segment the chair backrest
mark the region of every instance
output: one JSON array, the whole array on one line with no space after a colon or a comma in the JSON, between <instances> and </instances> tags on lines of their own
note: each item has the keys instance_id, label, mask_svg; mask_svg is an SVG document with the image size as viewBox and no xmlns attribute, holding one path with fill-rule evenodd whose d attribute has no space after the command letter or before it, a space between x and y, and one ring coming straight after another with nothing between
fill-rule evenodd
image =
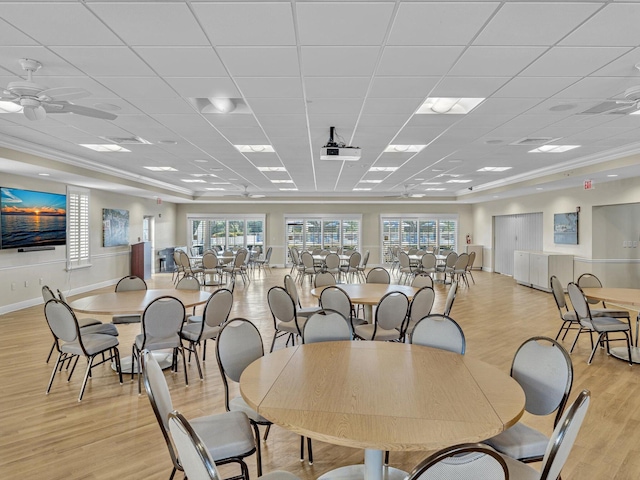
<instances>
[{"instance_id":1,"label":"chair backrest","mask_svg":"<svg viewBox=\"0 0 640 480\"><path fill-rule=\"evenodd\" d=\"M289 322L293 322L297 325L296 307L293 299L283 287L275 286L268 291L268 302L273 318L275 327L277 328L277 321L288 323Z\"/></svg>"},{"instance_id":2,"label":"chair backrest","mask_svg":"<svg viewBox=\"0 0 640 480\"><path fill-rule=\"evenodd\" d=\"M184 251L181 250L177 253L179 253L179 262L182 267L186 269L189 269L191 265L190 260L188 254Z\"/></svg>"},{"instance_id":3,"label":"chair backrest","mask_svg":"<svg viewBox=\"0 0 640 480\"><path fill-rule=\"evenodd\" d=\"M338 312L333 310L320 310L309 317L304 325L302 335L302 340L304 344L330 341L351 340L353 335L350 322L345 316Z\"/></svg>"},{"instance_id":4,"label":"chair backrest","mask_svg":"<svg viewBox=\"0 0 640 480\"><path fill-rule=\"evenodd\" d=\"M447 255L445 263L446 267L454 268L452 267L454 267L457 260L458 256L456 252L451 252Z\"/></svg>"},{"instance_id":5,"label":"chair backrest","mask_svg":"<svg viewBox=\"0 0 640 480\"><path fill-rule=\"evenodd\" d=\"M557 424L548 444L543 461L541 471L540 480L553 480L558 478L565 463L570 453L588 409L590 401L590 392L584 389L577 397L573 404L566 410Z\"/></svg>"},{"instance_id":6,"label":"chair backrest","mask_svg":"<svg viewBox=\"0 0 640 480\"><path fill-rule=\"evenodd\" d=\"M578 277L576 284L581 288L601 288L602 284L600 280L594 275L590 273L584 273ZM601 300L593 299L588 299L587 297L586 301L591 304L598 304Z\"/></svg>"},{"instance_id":7,"label":"chair backrest","mask_svg":"<svg viewBox=\"0 0 640 480\"><path fill-rule=\"evenodd\" d=\"M466 253L461 253L457 258L454 264L454 270L457 271L462 272L466 271L466 270L468 263L468 254Z\"/></svg>"},{"instance_id":8,"label":"chair backrest","mask_svg":"<svg viewBox=\"0 0 640 480\"><path fill-rule=\"evenodd\" d=\"M152 301L145 309L142 315L142 330L145 342L148 337L159 338L175 338L179 343L179 335L185 316L185 308L183 303L178 299L171 296L162 296Z\"/></svg>"},{"instance_id":9,"label":"chair backrest","mask_svg":"<svg viewBox=\"0 0 640 480\"><path fill-rule=\"evenodd\" d=\"M247 252L245 249L241 249L237 251L234 261L234 268L241 268L244 263L245 263L245 259L247 258Z\"/></svg>"},{"instance_id":10,"label":"chair backrest","mask_svg":"<svg viewBox=\"0 0 640 480\"><path fill-rule=\"evenodd\" d=\"M449 316L456 296L458 285L458 281L453 281L448 292L443 313L444 315Z\"/></svg>"},{"instance_id":11,"label":"chair backrest","mask_svg":"<svg viewBox=\"0 0 640 480\"><path fill-rule=\"evenodd\" d=\"M526 395L525 411L535 415L548 415L557 410L555 421L559 420L567 401L573 383L573 368L571 360L565 349L555 340L545 337L534 337L525 341L519 348L515 354L511 369L511 375L522 387Z\"/></svg>"},{"instance_id":12,"label":"chair backrest","mask_svg":"<svg viewBox=\"0 0 640 480\"><path fill-rule=\"evenodd\" d=\"M404 268L409 267L411 263L409 257L407 253L403 251L399 251L398 256L398 258L400 266Z\"/></svg>"},{"instance_id":13,"label":"chair backrest","mask_svg":"<svg viewBox=\"0 0 640 480\"><path fill-rule=\"evenodd\" d=\"M224 324L218 335L216 342L216 356L225 390L225 405L227 410L229 410L229 394L228 379L234 382L238 383L241 375L245 368L253 362L264 355L264 349L262 339L259 331L250 321L242 318L235 318Z\"/></svg>"},{"instance_id":14,"label":"chair backrest","mask_svg":"<svg viewBox=\"0 0 640 480\"><path fill-rule=\"evenodd\" d=\"M44 307L45 318L54 337L68 343L78 340L82 346L79 328L76 317L71 309L67 304L60 300L54 298L47 301Z\"/></svg>"},{"instance_id":15,"label":"chair backrest","mask_svg":"<svg viewBox=\"0 0 640 480\"><path fill-rule=\"evenodd\" d=\"M141 278L136 276L126 276L119 280L115 288L116 292L126 291L147 290L147 286L145 281Z\"/></svg>"},{"instance_id":16,"label":"chair backrest","mask_svg":"<svg viewBox=\"0 0 640 480\"><path fill-rule=\"evenodd\" d=\"M382 267L375 267L369 271L366 278L366 283L381 284L390 284L390 275L388 271Z\"/></svg>"},{"instance_id":17,"label":"chair backrest","mask_svg":"<svg viewBox=\"0 0 640 480\"><path fill-rule=\"evenodd\" d=\"M336 311L342 314L346 319L351 319L353 306L348 294L337 286L330 286L323 289L320 296L320 303L323 309Z\"/></svg>"},{"instance_id":18,"label":"chair backrest","mask_svg":"<svg viewBox=\"0 0 640 480\"><path fill-rule=\"evenodd\" d=\"M293 300L297 308L301 306L297 289L295 282L291 275L287 274L284 278L284 287L287 292Z\"/></svg>"},{"instance_id":19,"label":"chair backrest","mask_svg":"<svg viewBox=\"0 0 640 480\"><path fill-rule=\"evenodd\" d=\"M460 326L451 317L436 314L426 316L418 321L411 334L410 343L420 345L441 349L461 354L465 354L466 348L466 342L464 334Z\"/></svg>"},{"instance_id":20,"label":"chair backrest","mask_svg":"<svg viewBox=\"0 0 640 480\"><path fill-rule=\"evenodd\" d=\"M375 312L375 321L378 327L388 330L399 328L401 328L406 318L409 302L408 298L403 292L389 292L380 299Z\"/></svg>"},{"instance_id":21,"label":"chair backrest","mask_svg":"<svg viewBox=\"0 0 640 480\"><path fill-rule=\"evenodd\" d=\"M553 295L558 308L561 312L562 317L562 309L567 309L566 299L565 297L564 290L560 281L555 275L550 277L550 283L552 290Z\"/></svg>"},{"instance_id":22,"label":"chair backrest","mask_svg":"<svg viewBox=\"0 0 640 480\"><path fill-rule=\"evenodd\" d=\"M57 298L55 296L55 295L51 289L46 285L44 285L41 290L42 291L42 295L45 305L49 300Z\"/></svg>"},{"instance_id":23,"label":"chair backrest","mask_svg":"<svg viewBox=\"0 0 640 480\"><path fill-rule=\"evenodd\" d=\"M188 422L177 410L169 414L168 419L169 430L179 457L186 477L192 480L220 480L221 478L217 470L215 463L210 454L207 447Z\"/></svg>"},{"instance_id":24,"label":"chair backrest","mask_svg":"<svg viewBox=\"0 0 640 480\"><path fill-rule=\"evenodd\" d=\"M161 430L171 457L173 464L176 469L180 470L183 468L178 461L169 433L168 421L169 415L173 410L173 405L169 389L163 372L154 356L147 350L143 350L142 355L142 367L143 381L148 397L156 418Z\"/></svg>"},{"instance_id":25,"label":"chair backrest","mask_svg":"<svg viewBox=\"0 0 640 480\"><path fill-rule=\"evenodd\" d=\"M412 281L411 286L416 288L431 287L433 288L434 283L433 279L430 275L426 274L419 274L414 277Z\"/></svg>"},{"instance_id":26,"label":"chair backrest","mask_svg":"<svg viewBox=\"0 0 640 480\"><path fill-rule=\"evenodd\" d=\"M436 263L436 258L434 254L432 253L426 253L421 257L421 262L423 269L428 270L430 270L435 269Z\"/></svg>"},{"instance_id":27,"label":"chair backrest","mask_svg":"<svg viewBox=\"0 0 640 480\"><path fill-rule=\"evenodd\" d=\"M590 309L583 292L581 288L574 282L570 282L567 286L567 291L572 305L579 321L584 321L591 325L591 314Z\"/></svg>"},{"instance_id":28,"label":"chair backrest","mask_svg":"<svg viewBox=\"0 0 640 480\"><path fill-rule=\"evenodd\" d=\"M337 253L329 253L325 258L325 264L326 268L332 270L336 270L339 268L340 264L340 259Z\"/></svg>"},{"instance_id":29,"label":"chair backrest","mask_svg":"<svg viewBox=\"0 0 640 480\"><path fill-rule=\"evenodd\" d=\"M314 255L320 255L322 253L322 249L320 248L313 248L311 254Z\"/></svg>"},{"instance_id":30,"label":"chair backrest","mask_svg":"<svg viewBox=\"0 0 640 480\"><path fill-rule=\"evenodd\" d=\"M409 320L414 323L430 314L435 300L435 290L430 286L425 286L415 293L409 307Z\"/></svg>"},{"instance_id":31,"label":"chair backrest","mask_svg":"<svg viewBox=\"0 0 640 480\"><path fill-rule=\"evenodd\" d=\"M504 459L492 448L484 444L459 444L441 450L429 456L414 468L406 480L444 480L448 479L463 480L505 480L509 478L508 468Z\"/></svg>"},{"instance_id":32,"label":"chair backrest","mask_svg":"<svg viewBox=\"0 0 640 480\"><path fill-rule=\"evenodd\" d=\"M313 268L314 266L314 261L313 257L310 253L305 251L304 253L303 251L300 257L302 263L305 268Z\"/></svg>"},{"instance_id":33,"label":"chair backrest","mask_svg":"<svg viewBox=\"0 0 640 480\"><path fill-rule=\"evenodd\" d=\"M268 247L268 248L265 255L264 263L267 264L271 261L270 260L272 253L272 247Z\"/></svg>"},{"instance_id":34,"label":"chair backrest","mask_svg":"<svg viewBox=\"0 0 640 480\"><path fill-rule=\"evenodd\" d=\"M473 250L469 253L468 257L468 261L467 268L468 271L472 270L473 266L475 262L476 256L476 252L477 251Z\"/></svg>"},{"instance_id":35,"label":"chair backrest","mask_svg":"<svg viewBox=\"0 0 640 480\"><path fill-rule=\"evenodd\" d=\"M370 251L368 250L367 250L364 255L362 259L360 267L361 269L365 269L369 259L370 255Z\"/></svg>"},{"instance_id":36,"label":"chair backrest","mask_svg":"<svg viewBox=\"0 0 640 480\"><path fill-rule=\"evenodd\" d=\"M218 265L219 261L217 255L210 251L208 251L204 253L202 260L202 264L205 269L215 269Z\"/></svg>"},{"instance_id":37,"label":"chair backrest","mask_svg":"<svg viewBox=\"0 0 640 480\"><path fill-rule=\"evenodd\" d=\"M331 272L321 272L315 275L314 282L314 286L315 288L319 287L326 286L336 285L336 280L334 276Z\"/></svg>"},{"instance_id":38,"label":"chair backrest","mask_svg":"<svg viewBox=\"0 0 640 480\"><path fill-rule=\"evenodd\" d=\"M418 251L418 249L414 247L413 248L409 248L407 253L410 255L416 255Z\"/></svg>"},{"instance_id":39,"label":"chair backrest","mask_svg":"<svg viewBox=\"0 0 640 480\"><path fill-rule=\"evenodd\" d=\"M176 285L176 289L181 290L200 290L201 286L199 280L195 277L188 275L180 279Z\"/></svg>"},{"instance_id":40,"label":"chair backrest","mask_svg":"<svg viewBox=\"0 0 640 480\"><path fill-rule=\"evenodd\" d=\"M291 247L290 249L290 253L292 262L294 265L298 265L300 263L300 259L298 251L296 247Z\"/></svg>"},{"instance_id":41,"label":"chair backrest","mask_svg":"<svg viewBox=\"0 0 640 480\"><path fill-rule=\"evenodd\" d=\"M62 301L66 303L68 303L66 297L63 292L58 289L57 290L58 298Z\"/></svg>"},{"instance_id":42,"label":"chair backrest","mask_svg":"<svg viewBox=\"0 0 640 480\"><path fill-rule=\"evenodd\" d=\"M233 305L233 293L229 290L225 288L220 288L213 293L209 298L205 306L203 313L203 330L218 327L227 321Z\"/></svg>"},{"instance_id":43,"label":"chair backrest","mask_svg":"<svg viewBox=\"0 0 640 480\"><path fill-rule=\"evenodd\" d=\"M362 256L360 252L355 251L350 255L349 260L349 268L352 269L356 269L360 264L361 258Z\"/></svg>"}]
</instances>

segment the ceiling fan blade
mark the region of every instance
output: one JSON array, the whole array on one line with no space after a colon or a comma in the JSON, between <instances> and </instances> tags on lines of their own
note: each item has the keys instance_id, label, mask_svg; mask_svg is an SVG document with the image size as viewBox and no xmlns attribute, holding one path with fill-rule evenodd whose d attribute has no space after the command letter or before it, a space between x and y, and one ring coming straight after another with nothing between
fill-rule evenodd
<instances>
[{"instance_id":1,"label":"ceiling fan blade","mask_svg":"<svg viewBox=\"0 0 640 480\"><path fill-rule=\"evenodd\" d=\"M39 98L46 97L55 101L67 101L75 99L83 98L91 96L91 93L86 90L82 88L74 87L56 87L44 90L38 95Z\"/></svg>"},{"instance_id":2,"label":"ceiling fan blade","mask_svg":"<svg viewBox=\"0 0 640 480\"><path fill-rule=\"evenodd\" d=\"M63 101L59 102L48 102L43 105L48 113L72 113L85 116L108 120L115 120L118 116L111 113L96 109L73 104Z\"/></svg>"},{"instance_id":3,"label":"ceiling fan blade","mask_svg":"<svg viewBox=\"0 0 640 480\"><path fill-rule=\"evenodd\" d=\"M20 98L16 95L7 90L2 89L0 92L0 98L1 100L10 101Z\"/></svg>"},{"instance_id":4,"label":"ceiling fan blade","mask_svg":"<svg viewBox=\"0 0 640 480\"><path fill-rule=\"evenodd\" d=\"M46 112L44 108L41 105L37 106L23 106L23 112L25 116L28 120L33 121L44 120L46 117Z\"/></svg>"}]
</instances>

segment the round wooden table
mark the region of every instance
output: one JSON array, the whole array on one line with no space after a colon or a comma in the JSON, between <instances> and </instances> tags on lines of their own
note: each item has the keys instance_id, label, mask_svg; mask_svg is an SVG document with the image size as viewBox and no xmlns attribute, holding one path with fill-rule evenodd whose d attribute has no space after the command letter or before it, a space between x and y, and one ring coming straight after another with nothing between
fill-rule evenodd
<instances>
[{"instance_id":1,"label":"round wooden table","mask_svg":"<svg viewBox=\"0 0 640 480\"><path fill-rule=\"evenodd\" d=\"M584 288L582 289L585 296L590 299L603 301L622 306L627 309L640 312L640 289L626 288L606 288ZM639 318L636 316L636 327L635 346L631 346L632 363L640 363L640 349L638 346L639 322ZM610 349L610 353L617 358L629 362L627 347L614 347Z\"/></svg>"},{"instance_id":2,"label":"round wooden table","mask_svg":"<svg viewBox=\"0 0 640 480\"><path fill-rule=\"evenodd\" d=\"M304 436L339 445L365 449L365 464L340 468L324 474L321 478L362 478L374 480L404 478L406 472L383 466L383 451L428 451L463 442L479 442L498 434L518 421L524 412L525 395L519 384L504 372L479 360L445 351L421 346L390 342L344 341L307 344L276 351L257 360L244 370L240 380L240 391L246 402L260 414L275 423Z\"/></svg>"},{"instance_id":3,"label":"round wooden table","mask_svg":"<svg viewBox=\"0 0 640 480\"><path fill-rule=\"evenodd\" d=\"M153 300L165 296L172 296L180 300L188 308L206 303L210 296L210 292L199 290L155 289L130 291L111 292L92 295L72 301L69 305L74 311L83 313L105 315L110 315L143 313L146 308ZM157 352L151 352L163 369L171 367L171 353ZM121 368L123 373L131 373L131 369L135 367L130 356L121 357ZM115 371L115 364L111 366Z\"/></svg>"},{"instance_id":4,"label":"round wooden table","mask_svg":"<svg viewBox=\"0 0 640 480\"><path fill-rule=\"evenodd\" d=\"M405 294L410 302L419 288L404 285L365 283L360 283L356 284L341 284L335 285L347 293L353 304L360 304L364 305L365 315L365 319L368 323L372 323L372 307L378 304L382 297L388 293L395 292L400 292ZM310 292L312 296L319 298L324 287L319 287L311 290Z\"/></svg>"}]
</instances>

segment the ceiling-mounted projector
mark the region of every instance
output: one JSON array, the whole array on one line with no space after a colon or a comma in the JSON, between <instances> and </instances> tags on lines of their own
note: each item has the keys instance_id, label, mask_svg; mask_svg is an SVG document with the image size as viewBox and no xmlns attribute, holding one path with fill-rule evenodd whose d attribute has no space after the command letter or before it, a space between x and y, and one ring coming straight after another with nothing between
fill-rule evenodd
<instances>
[{"instance_id":1,"label":"ceiling-mounted projector","mask_svg":"<svg viewBox=\"0 0 640 480\"><path fill-rule=\"evenodd\" d=\"M322 147L321 151L320 160L358 161L361 156L361 149L358 147L347 146L344 142L337 143L334 139L335 127L330 127L330 136L326 145Z\"/></svg>"}]
</instances>

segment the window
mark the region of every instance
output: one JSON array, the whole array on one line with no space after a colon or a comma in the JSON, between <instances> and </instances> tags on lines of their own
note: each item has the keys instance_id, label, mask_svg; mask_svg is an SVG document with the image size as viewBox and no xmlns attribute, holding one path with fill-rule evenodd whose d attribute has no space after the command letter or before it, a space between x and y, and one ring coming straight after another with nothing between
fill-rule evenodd
<instances>
[{"instance_id":1,"label":"window","mask_svg":"<svg viewBox=\"0 0 640 480\"><path fill-rule=\"evenodd\" d=\"M188 234L187 245L192 251L203 252L209 249L225 250L243 247L251 249L255 246L264 246L265 220L265 215L203 215L187 214L187 221Z\"/></svg>"},{"instance_id":2,"label":"window","mask_svg":"<svg viewBox=\"0 0 640 480\"><path fill-rule=\"evenodd\" d=\"M360 235L361 215L336 216L332 215L306 216L300 217L285 217L286 247L287 251L294 246L299 250L311 250L319 248L334 251L341 247L348 250L360 250Z\"/></svg>"},{"instance_id":3,"label":"window","mask_svg":"<svg viewBox=\"0 0 640 480\"><path fill-rule=\"evenodd\" d=\"M89 221L89 190L76 187L67 187L67 212L68 218L67 227L68 231L67 240L67 270L90 266L90 239L89 234L90 230Z\"/></svg>"},{"instance_id":4,"label":"window","mask_svg":"<svg viewBox=\"0 0 640 480\"><path fill-rule=\"evenodd\" d=\"M457 251L457 229L458 221L457 216L434 214L428 216L414 215L386 217L381 216L383 262L388 263L392 261L390 249L394 246L399 246L403 249L416 248L421 249L434 248L438 251Z\"/></svg>"}]
</instances>

